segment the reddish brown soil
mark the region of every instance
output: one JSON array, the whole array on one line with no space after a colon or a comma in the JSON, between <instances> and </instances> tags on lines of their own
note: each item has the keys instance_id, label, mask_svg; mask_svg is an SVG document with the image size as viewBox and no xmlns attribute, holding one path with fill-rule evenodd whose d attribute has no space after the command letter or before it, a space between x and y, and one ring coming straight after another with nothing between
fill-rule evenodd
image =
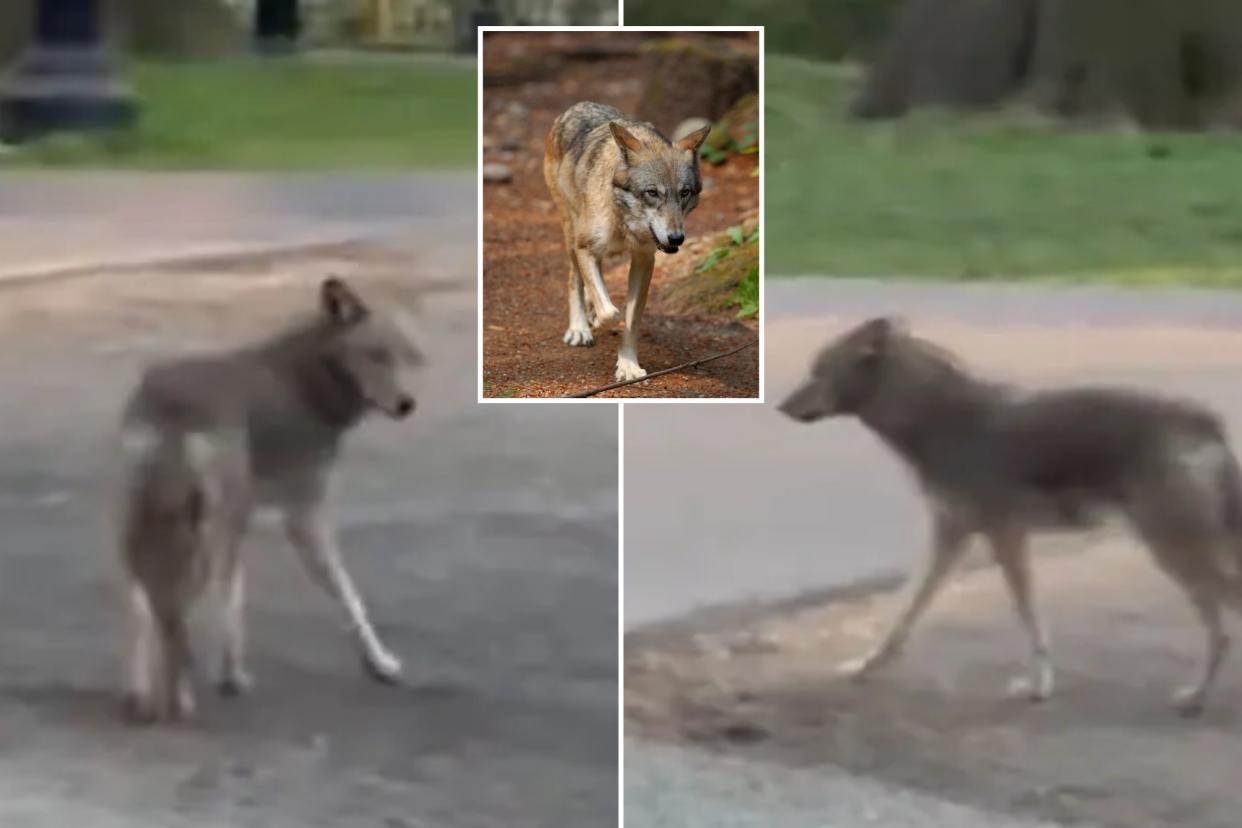
<instances>
[{"instance_id":1,"label":"reddish brown soil","mask_svg":"<svg viewBox=\"0 0 1242 828\"><path fill-rule=\"evenodd\" d=\"M553 119L576 101L594 100L631 112L641 93L639 43L644 34L491 34L485 42L484 141L486 162L503 162L514 172L511 183L485 185L483 201L484 395L493 397L560 396L612 383L621 327L597 331L594 348L569 347L560 340L566 326L566 285L568 266L558 217L542 177L542 144ZM688 245L678 256L657 255L656 272L639 348L641 364L650 372L734 348L757 337L757 322L736 320L733 310L674 313L660 303L661 286L689 274L695 264L695 246ZM692 241L711 237L758 210L757 157L734 157L721 166L703 165L704 191L698 208L688 217L687 234ZM686 372L674 373L603 394L618 397L756 397L758 393L758 348L749 348L735 355ZM624 308L627 262L608 262L606 280L615 301Z\"/></svg>"}]
</instances>

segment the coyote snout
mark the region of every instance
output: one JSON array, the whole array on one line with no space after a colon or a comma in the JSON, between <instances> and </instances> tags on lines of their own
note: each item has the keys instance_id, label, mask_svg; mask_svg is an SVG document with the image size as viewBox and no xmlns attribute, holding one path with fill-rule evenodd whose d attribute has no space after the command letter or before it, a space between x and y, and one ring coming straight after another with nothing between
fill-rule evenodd
<instances>
[{"instance_id":1,"label":"coyote snout","mask_svg":"<svg viewBox=\"0 0 1242 828\"><path fill-rule=\"evenodd\" d=\"M616 379L623 382L647 375L637 362L639 328L653 271L656 250L675 255L685 241L685 218L697 205L702 188L697 152L710 131L708 126L672 143L649 124L633 121L612 107L585 102L573 106L555 121L545 144L544 174L548 189L560 212L569 261L569 324L563 338L568 345L587 346L594 344L593 328L610 324L621 316L608 293L601 274L601 262L609 253L628 252L631 258L624 330L616 364Z\"/></svg>"}]
</instances>

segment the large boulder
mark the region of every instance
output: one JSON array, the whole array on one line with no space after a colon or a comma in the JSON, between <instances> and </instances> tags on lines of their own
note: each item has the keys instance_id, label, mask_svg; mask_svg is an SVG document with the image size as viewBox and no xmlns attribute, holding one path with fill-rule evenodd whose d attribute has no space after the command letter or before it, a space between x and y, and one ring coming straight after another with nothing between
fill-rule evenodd
<instances>
[{"instance_id":1,"label":"large boulder","mask_svg":"<svg viewBox=\"0 0 1242 828\"><path fill-rule=\"evenodd\" d=\"M640 119L648 121L668 135L687 118L704 118L714 122L722 117L739 100L758 91L758 56L725 38L672 38L650 41L643 48L644 89L636 114Z\"/></svg>"}]
</instances>

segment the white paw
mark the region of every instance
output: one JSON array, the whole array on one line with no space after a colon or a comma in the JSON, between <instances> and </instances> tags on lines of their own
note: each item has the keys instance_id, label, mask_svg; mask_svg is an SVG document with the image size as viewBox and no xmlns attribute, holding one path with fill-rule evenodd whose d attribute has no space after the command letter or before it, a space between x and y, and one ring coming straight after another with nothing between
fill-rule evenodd
<instances>
[{"instance_id":1,"label":"white paw","mask_svg":"<svg viewBox=\"0 0 1242 828\"><path fill-rule=\"evenodd\" d=\"M1201 685L1190 685L1179 688L1173 696L1173 706L1183 716L1192 717L1203 713L1206 691Z\"/></svg>"},{"instance_id":2,"label":"white paw","mask_svg":"<svg viewBox=\"0 0 1242 828\"><path fill-rule=\"evenodd\" d=\"M195 713L197 705L194 691L189 681L183 681L179 686L174 698L170 715L171 720L181 720L191 718Z\"/></svg>"},{"instance_id":3,"label":"white paw","mask_svg":"<svg viewBox=\"0 0 1242 828\"><path fill-rule=\"evenodd\" d=\"M1008 697L1016 699L1023 699L1035 702L1045 701L1051 697L1053 689L1053 680L1050 672L1045 672L1033 677L1025 674L1016 676L1010 680L1008 687Z\"/></svg>"},{"instance_id":4,"label":"white paw","mask_svg":"<svg viewBox=\"0 0 1242 828\"><path fill-rule=\"evenodd\" d=\"M589 328L578 328L570 327L565 333L563 337L563 341L570 346L577 346L584 347L593 345L594 341L593 334Z\"/></svg>"},{"instance_id":5,"label":"white paw","mask_svg":"<svg viewBox=\"0 0 1242 828\"><path fill-rule=\"evenodd\" d=\"M634 360L626 358L618 358L615 374L616 381L622 382L640 379L646 376L647 372Z\"/></svg>"},{"instance_id":6,"label":"white paw","mask_svg":"<svg viewBox=\"0 0 1242 828\"><path fill-rule=\"evenodd\" d=\"M403 669L401 661L390 652L380 649L367 655L364 660L365 667L370 675L376 680L383 683L395 683L400 677Z\"/></svg>"},{"instance_id":7,"label":"white paw","mask_svg":"<svg viewBox=\"0 0 1242 828\"><path fill-rule=\"evenodd\" d=\"M837 674L854 682L861 682L867 678L876 665L876 660L870 656L847 660L838 665Z\"/></svg>"},{"instance_id":8,"label":"white paw","mask_svg":"<svg viewBox=\"0 0 1242 828\"><path fill-rule=\"evenodd\" d=\"M595 328L605 327L613 324L617 322L621 319L621 313L618 308L610 304L601 311L596 308L593 324Z\"/></svg>"}]
</instances>

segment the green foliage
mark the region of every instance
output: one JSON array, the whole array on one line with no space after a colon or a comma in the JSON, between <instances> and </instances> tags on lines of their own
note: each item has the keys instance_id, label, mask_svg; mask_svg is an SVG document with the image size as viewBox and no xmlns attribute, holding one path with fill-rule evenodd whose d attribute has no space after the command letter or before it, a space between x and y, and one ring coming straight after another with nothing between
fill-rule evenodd
<instances>
[{"instance_id":1,"label":"green foliage","mask_svg":"<svg viewBox=\"0 0 1242 828\"><path fill-rule=\"evenodd\" d=\"M738 285L730 295L727 302L729 306L738 307L737 316L743 318L756 316L759 308L759 269L756 264L748 272L746 276Z\"/></svg>"},{"instance_id":2,"label":"green foliage","mask_svg":"<svg viewBox=\"0 0 1242 828\"><path fill-rule=\"evenodd\" d=\"M735 226L727 229L724 235L723 244L709 252L696 269L696 273L704 273L714 269L722 263L745 253L753 261L757 255L756 247L760 231L756 227L748 236L742 227ZM724 307L738 307L737 316L741 318L754 316L758 313L759 297L759 269L757 263L750 266L746 272L724 301ZM738 260L745 267L746 258Z\"/></svg>"},{"instance_id":3,"label":"green foliage","mask_svg":"<svg viewBox=\"0 0 1242 828\"><path fill-rule=\"evenodd\" d=\"M301 58L215 62L138 62L131 73L144 105L137 132L104 140L54 138L0 156L0 166L104 166L200 169L263 169L470 168L475 160L476 85L473 61L409 56L390 58Z\"/></svg>"},{"instance_id":4,"label":"green foliage","mask_svg":"<svg viewBox=\"0 0 1242 828\"><path fill-rule=\"evenodd\" d=\"M829 59L865 54L872 50L883 34L893 10L901 0L677 0L625 0L625 22L631 25L660 25L677 26L700 25L765 25L766 46L769 51Z\"/></svg>"},{"instance_id":5,"label":"green foliage","mask_svg":"<svg viewBox=\"0 0 1242 828\"><path fill-rule=\"evenodd\" d=\"M758 139L759 125L757 121L750 121L740 125L741 137L735 140L726 128L713 133L700 149L700 156L706 161L717 166L721 165L732 155L752 155L758 153Z\"/></svg>"},{"instance_id":6,"label":"green foliage","mask_svg":"<svg viewBox=\"0 0 1242 828\"><path fill-rule=\"evenodd\" d=\"M856 73L828 64L770 55L767 61L766 213L769 273L985 279L1050 279L1124 282L1129 284L1180 283L1242 286L1242 166L1237 163L1237 136L1225 133L1146 135L1115 129L1069 131L1019 111L966 118L943 112L922 113L891 123L857 122L845 115L858 81Z\"/></svg>"}]
</instances>

